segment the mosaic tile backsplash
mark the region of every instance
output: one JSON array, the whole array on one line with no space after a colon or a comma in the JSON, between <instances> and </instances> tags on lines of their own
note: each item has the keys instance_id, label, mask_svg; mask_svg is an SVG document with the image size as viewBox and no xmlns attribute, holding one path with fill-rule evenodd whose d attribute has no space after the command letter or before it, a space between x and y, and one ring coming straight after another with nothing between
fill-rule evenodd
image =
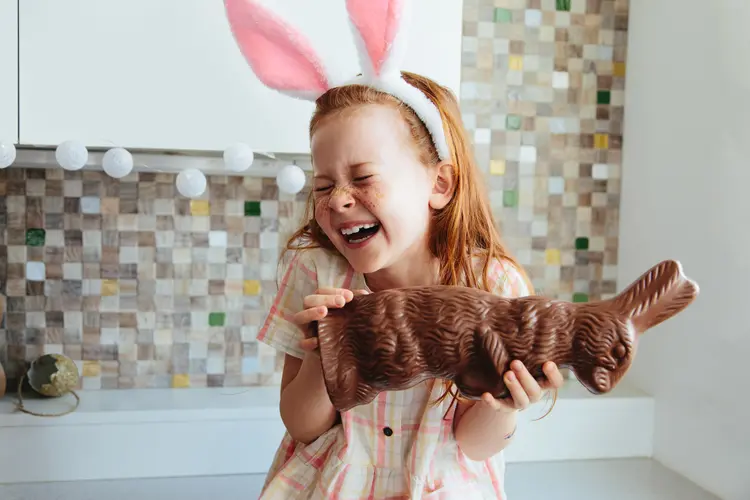
<instances>
[{"instance_id":1,"label":"mosaic tile backsplash","mask_svg":"<svg viewBox=\"0 0 750 500\"><path fill-rule=\"evenodd\" d=\"M279 249L300 218L306 193L291 197L278 193L274 179L211 176L205 199L189 201L176 193L172 174L136 173L118 181L101 173L13 168L0 171L0 297L7 311L0 325L0 360L12 378L21 372L23 364L46 352L61 352L79 363L84 389L231 386L278 383L281 356L254 340L276 290L275 279ZM539 293L573 301L597 300L616 293L616 278L628 0L465 0L461 99L465 122L474 140L478 163L485 169L493 207L509 247L527 269Z\"/></svg>"}]
</instances>

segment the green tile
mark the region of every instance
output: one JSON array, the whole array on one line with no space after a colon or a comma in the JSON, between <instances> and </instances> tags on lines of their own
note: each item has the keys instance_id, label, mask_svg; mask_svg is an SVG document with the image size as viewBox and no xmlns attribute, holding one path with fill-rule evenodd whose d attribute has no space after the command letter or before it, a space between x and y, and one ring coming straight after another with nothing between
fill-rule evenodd
<instances>
[{"instance_id":1,"label":"green tile","mask_svg":"<svg viewBox=\"0 0 750 500\"><path fill-rule=\"evenodd\" d=\"M214 327L219 327L224 326L225 322L225 312L210 312L209 315L209 326Z\"/></svg>"},{"instance_id":2,"label":"green tile","mask_svg":"<svg viewBox=\"0 0 750 500\"><path fill-rule=\"evenodd\" d=\"M494 21L497 23L510 23L512 20L512 14L511 10L503 8L495 8L494 13Z\"/></svg>"},{"instance_id":3,"label":"green tile","mask_svg":"<svg viewBox=\"0 0 750 500\"><path fill-rule=\"evenodd\" d=\"M518 195L517 191L504 191L503 196L503 203L505 207L513 207L517 206L518 202Z\"/></svg>"},{"instance_id":4,"label":"green tile","mask_svg":"<svg viewBox=\"0 0 750 500\"><path fill-rule=\"evenodd\" d=\"M609 105L611 101L611 92L607 90L597 91L597 103L601 105Z\"/></svg>"},{"instance_id":5,"label":"green tile","mask_svg":"<svg viewBox=\"0 0 750 500\"><path fill-rule=\"evenodd\" d=\"M506 130L519 130L522 125L522 117L518 115L508 115L506 119Z\"/></svg>"},{"instance_id":6,"label":"green tile","mask_svg":"<svg viewBox=\"0 0 750 500\"><path fill-rule=\"evenodd\" d=\"M588 294L582 293L575 293L573 296L573 302L576 303L584 303L589 301L589 299Z\"/></svg>"},{"instance_id":7,"label":"green tile","mask_svg":"<svg viewBox=\"0 0 750 500\"><path fill-rule=\"evenodd\" d=\"M26 230L26 245L31 246L45 246L46 233L45 229L39 228L31 228Z\"/></svg>"},{"instance_id":8,"label":"green tile","mask_svg":"<svg viewBox=\"0 0 750 500\"><path fill-rule=\"evenodd\" d=\"M576 250L588 250L589 248L589 238L587 237L580 237L575 239L575 246Z\"/></svg>"},{"instance_id":9,"label":"green tile","mask_svg":"<svg viewBox=\"0 0 750 500\"><path fill-rule=\"evenodd\" d=\"M556 3L556 7L558 11L570 11L571 7L571 0L557 0Z\"/></svg>"},{"instance_id":10,"label":"green tile","mask_svg":"<svg viewBox=\"0 0 750 500\"><path fill-rule=\"evenodd\" d=\"M244 206L245 216L261 216L261 206L259 201L246 201Z\"/></svg>"}]
</instances>

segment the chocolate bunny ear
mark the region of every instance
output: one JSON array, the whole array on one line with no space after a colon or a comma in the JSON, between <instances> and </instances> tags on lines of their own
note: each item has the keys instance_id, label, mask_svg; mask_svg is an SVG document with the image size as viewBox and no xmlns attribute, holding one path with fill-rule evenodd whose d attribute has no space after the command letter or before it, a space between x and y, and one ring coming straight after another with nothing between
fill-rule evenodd
<instances>
[{"instance_id":1,"label":"chocolate bunny ear","mask_svg":"<svg viewBox=\"0 0 750 500\"><path fill-rule=\"evenodd\" d=\"M696 299L699 293L699 285L684 274L682 266L678 261L666 260L652 267L618 296L613 299L620 312L631 319L637 331L641 333L656 326L682 311Z\"/></svg>"},{"instance_id":2,"label":"chocolate bunny ear","mask_svg":"<svg viewBox=\"0 0 750 500\"><path fill-rule=\"evenodd\" d=\"M406 49L406 41L407 37L404 29L408 24L409 9L410 5L409 0L346 0L346 5L354 32L355 43L357 47L362 71L368 81L388 73L399 73Z\"/></svg>"},{"instance_id":3,"label":"chocolate bunny ear","mask_svg":"<svg viewBox=\"0 0 750 500\"><path fill-rule=\"evenodd\" d=\"M242 54L261 82L268 87L290 96L307 100L315 100L331 87L323 65L310 43L300 32L254 0L224 0L225 8L231 30Z\"/></svg>"}]
</instances>

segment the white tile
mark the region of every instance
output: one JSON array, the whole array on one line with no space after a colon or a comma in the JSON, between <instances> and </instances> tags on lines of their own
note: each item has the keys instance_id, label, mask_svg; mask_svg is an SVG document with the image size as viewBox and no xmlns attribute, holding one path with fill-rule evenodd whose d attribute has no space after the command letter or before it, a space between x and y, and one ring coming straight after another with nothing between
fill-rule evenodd
<instances>
[{"instance_id":1,"label":"white tile","mask_svg":"<svg viewBox=\"0 0 750 500\"><path fill-rule=\"evenodd\" d=\"M491 133L490 129L480 128L475 131L474 138L475 144L489 144L491 139Z\"/></svg>"},{"instance_id":2,"label":"white tile","mask_svg":"<svg viewBox=\"0 0 750 500\"><path fill-rule=\"evenodd\" d=\"M592 177L595 179L608 179L608 164L594 164L592 170Z\"/></svg>"},{"instance_id":3,"label":"white tile","mask_svg":"<svg viewBox=\"0 0 750 500\"><path fill-rule=\"evenodd\" d=\"M548 232L548 220L534 220L531 225L531 233L532 237L542 237L547 236Z\"/></svg>"},{"instance_id":4,"label":"white tile","mask_svg":"<svg viewBox=\"0 0 750 500\"><path fill-rule=\"evenodd\" d=\"M563 177L550 177L548 180L548 190L550 194L563 194L564 190L565 183Z\"/></svg>"},{"instance_id":5,"label":"white tile","mask_svg":"<svg viewBox=\"0 0 750 500\"><path fill-rule=\"evenodd\" d=\"M598 48L598 56L599 60L609 61L613 60L614 54L613 55L614 46L600 45Z\"/></svg>"},{"instance_id":6,"label":"white tile","mask_svg":"<svg viewBox=\"0 0 750 500\"><path fill-rule=\"evenodd\" d=\"M139 247L120 247L119 252L119 260L120 264L137 264L139 261Z\"/></svg>"},{"instance_id":7,"label":"white tile","mask_svg":"<svg viewBox=\"0 0 750 500\"><path fill-rule=\"evenodd\" d=\"M525 13L525 24L530 27L537 27L541 25L542 19L542 11L535 9L528 9Z\"/></svg>"},{"instance_id":8,"label":"white tile","mask_svg":"<svg viewBox=\"0 0 750 500\"><path fill-rule=\"evenodd\" d=\"M226 231L209 231L209 247L226 247L228 238Z\"/></svg>"},{"instance_id":9,"label":"white tile","mask_svg":"<svg viewBox=\"0 0 750 500\"><path fill-rule=\"evenodd\" d=\"M479 21L477 27L477 36L480 38L493 38L495 33L495 26L493 22Z\"/></svg>"},{"instance_id":10,"label":"white tile","mask_svg":"<svg viewBox=\"0 0 750 500\"><path fill-rule=\"evenodd\" d=\"M555 71L557 72L553 72L552 84L553 88L560 89L565 89L569 88L569 72L561 72Z\"/></svg>"},{"instance_id":11,"label":"white tile","mask_svg":"<svg viewBox=\"0 0 750 500\"><path fill-rule=\"evenodd\" d=\"M223 374L225 371L225 359L222 357L209 357L207 360L207 374Z\"/></svg>"},{"instance_id":12,"label":"white tile","mask_svg":"<svg viewBox=\"0 0 750 500\"><path fill-rule=\"evenodd\" d=\"M522 162L536 162L537 158L537 152L536 147L532 146L521 146L520 151L520 156L519 160Z\"/></svg>"},{"instance_id":13,"label":"white tile","mask_svg":"<svg viewBox=\"0 0 750 500\"><path fill-rule=\"evenodd\" d=\"M264 218L276 218L278 215L278 201L274 200L262 200L261 203L261 216Z\"/></svg>"},{"instance_id":14,"label":"white tile","mask_svg":"<svg viewBox=\"0 0 750 500\"><path fill-rule=\"evenodd\" d=\"M46 268L43 262L30 261L26 263L26 279L29 281L45 281L46 277Z\"/></svg>"},{"instance_id":15,"label":"white tile","mask_svg":"<svg viewBox=\"0 0 750 500\"><path fill-rule=\"evenodd\" d=\"M567 132L566 121L564 118L549 118L549 129L552 134L564 134Z\"/></svg>"},{"instance_id":16,"label":"white tile","mask_svg":"<svg viewBox=\"0 0 750 500\"><path fill-rule=\"evenodd\" d=\"M274 232L261 232L260 235L260 249L274 249L278 248L279 244L279 237L278 233Z\"/></svg>"},{"instance_id":17,"label":"white tile","mask_svg":"<svg viewBox=\"0 0 750 500\"><path fill-rule=\"evenodd\" d=\"M98 214L100 211L100 197L91 197L87 196L80 199L80 204L81 212L87 214Z\"/></svg>"},{"instance_id":18,"label":"white tile","mask_svg":"<svg viewBox=\"0 0 750 500\"><path fill-rule=\"evenodd\" d=\"M509 40L506 38L493 38L493 50L494 54L502 54L504 55L509 53L510 49L509 44Z\"/></svg>"}]
</instances>

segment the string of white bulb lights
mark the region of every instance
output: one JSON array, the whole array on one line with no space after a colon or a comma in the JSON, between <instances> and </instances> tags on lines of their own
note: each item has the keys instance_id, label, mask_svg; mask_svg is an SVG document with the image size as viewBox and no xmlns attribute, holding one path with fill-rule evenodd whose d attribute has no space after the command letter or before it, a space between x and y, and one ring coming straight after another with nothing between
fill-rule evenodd
<instances>
[{"instance_id":1,"label":"string of white bulb lights","mask_svg":"<svg viewBox=\"0 0 750 500\"><path fill-rule=\"evenodd\" d=\"M55 160L60 167L69 171L81 170L89 161L89 152L86 146L79 141L69 140L58 145L55 151ZM113 147L105 152L101 161L101 169L112 178L119 179L129 175L135 167L133 156L127 149L120 147ZM177 173L175 184L176 188L181 195L190 198L199 198L205 193L208 183L205 173L197 168L185 168ZM255 157L253 150L246 143L236 143L226 148L223 153L224 168L228 174L244 172L251 168ZM279 169L276 175L276 183L281 192L295 194L302 190L306 181L305 173L298 165L290 164ZM16 146L12 143L0 141L0 170L13 165L17 158ZM147 171L149 165L137 165Z\"/></svg>"}]
</instances>

